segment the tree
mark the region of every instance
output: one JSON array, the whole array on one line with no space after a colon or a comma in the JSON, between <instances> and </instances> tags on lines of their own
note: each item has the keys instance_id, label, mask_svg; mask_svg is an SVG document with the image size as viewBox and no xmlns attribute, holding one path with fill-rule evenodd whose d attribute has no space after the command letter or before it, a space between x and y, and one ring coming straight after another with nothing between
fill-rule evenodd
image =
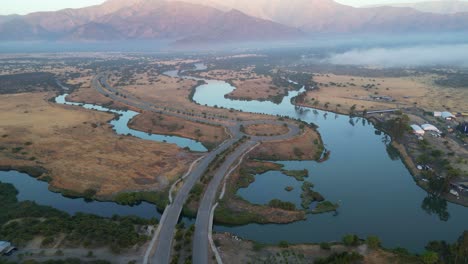
<instances>
[{"instance_id":1,"label":"tree","mask_svg":"<svg viewBox=\"0 0 468 264\"><path fill-rule=\"evenodd\" d=\"M443 221L447 221L450 217L450 215L447 208L447 201L444 199L438 196L439 195L429 194L423 201L421 206L424 211L429 214L436 214L442 222Z\"/></svg>"},{"instance_id":2,"label":"tree","mask_svg":"<svg viewBox=\"0 0 468 264\"><path fill-rule=\"evenodd\" d=\"M434 252L430 251L426 251L421 257L421 261L425 264L434 264L438 262L439 258L438 254Z\"/></svg>"},{"instance_id":3,"label":"tree","mask_svg":"<svg viewBox=\"0 0 468 264\"><path fill-rule=\"evenodd\" d=\"M409 118L407 115L403 115L396 118L386 121L383 125L386 131L397 141L401 139L406 131L407 131L409 124Z\"/></svg>"},{"instance_id":4,"label":"tree","mask_svg":"<svg viewBox=\"0 0 468 264\"><path fill-rule=\"evenodd\" d=\"M289 247L289 243L286 241L280 241L278 245L279 245L280 248L288 248Z\"/></svg>"},{"instance_id":5,"label":"tree","mask_svg":"<svg viewBox=\"0 0 468 264\"><path fill-rule=\"evenodd\" d=\"M376 236L369 236L366 241L366 244L372 249L376 249L380 248L381 244L381 243L380 239Z\"/></svg>"},{"instance_id":6,"label":"tree","mask_svg":"<svg viewBox=\"0 0 468 264\"><path fill-rule=\"evenodd\" d=\"M460 237L458 240L456 245L455 260L456 263L467 263L468 261L468 231L465 231Z\"/></svg>"},{"instance_id":7,"label":"tree","mask_svg":"<svg viewBox=\"0 0 468 264\"><path fill-rule=\"evenodd\" d=\"M349 235L345 235L342 239L343 244L346 246L355 246L359 245L359 239L356 235L348 234Z\"/></svg>"}]
</instances>

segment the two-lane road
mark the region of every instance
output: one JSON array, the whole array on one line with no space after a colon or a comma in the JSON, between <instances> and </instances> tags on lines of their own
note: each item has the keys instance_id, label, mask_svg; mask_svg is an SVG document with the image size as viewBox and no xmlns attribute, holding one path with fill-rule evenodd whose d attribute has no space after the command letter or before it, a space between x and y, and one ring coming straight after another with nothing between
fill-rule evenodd
<instances>
[{"instance_id":1,"label":"two-lane road","mask_svg":"<svg viewBox=\"0 0 468 264\"><path fill-rule=\"evenodd\" d=\"M288 133L276 136L264 136L252 137L246 142L237 147L236 150L229 154L224 162L216 171L205 192L200 204L197 216L193 247L193 263L204 264L208 263L209 249L209 232L212 222L210 217L213 205L216 199L216 195L223 180L229 170L236 161L255 146L261 142L265 141L284 140L291 138L300 134L301 130L298 126L289 122L282 122L274 120L231 121L229 126L224 123L228 120L208 119L198 116L189 116L164 110L153 104L146 102L127 94L123 97L116 94L122 93L108 84L105 73L96 76L92 82L92 86L100 93L116 101L147 111L153 111L183 118L187 120L204 122L210 124L223 125L230 130L231 138L224 142L213 151L206 154L184 180L181 188L177 193L171 204L167 206L160 221L158 230L155 234L145 255L143 263L162 264L167 264L171 261L172 245L173 239L178 221L184 205L188 198L190 192L196 183L203 175L207 170L210 164L215 160L216 156L229 148L236 142L241 139L244 135L240 130L241 125L245 126L257 124L287 125L289 129Z\"/></svg>"},{"instance_id":2,"label":"two-lane road","mask_svg":"<svg viewBox=\"0 0 468 264\"><path fill-rule=\"evenodd\" d=\"M212 209L219 187L228 171L235 162L237 160L246 152L258 143L250 140L241 145L232 153L228 155L224 163L216 171L214 176L210 182L202 199L199 206L195 226L195 232L193 242L193 263L198 264L196 263L204 264L208 263L209 249L209 233L211 222L211 218L210 218Z\"/></svg>"}]
</instances>

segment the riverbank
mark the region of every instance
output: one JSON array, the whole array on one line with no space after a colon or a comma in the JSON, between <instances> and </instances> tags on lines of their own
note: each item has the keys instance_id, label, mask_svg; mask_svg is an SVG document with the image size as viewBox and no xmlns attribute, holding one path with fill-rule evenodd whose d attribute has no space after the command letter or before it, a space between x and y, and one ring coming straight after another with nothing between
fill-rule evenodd
<instances>
[{"instance_id":1,"label":"riverbank","mask_svg":"<svg viewBox=\"0 0 468 264\"><path fill-rule=\"evenodd\" d=\"M0 208L0 236L5 240L11 241L19 250L7 260L25 261L29 259L38 260L58 259L75 257L81 259L93 258L98 259L103 259L112 263L120 263L117 259L136 260L140 259L140 254L152 229L148 228L158 223L153 219L144 219L133 216L115 216L111 218L101 217L90 214L76 214L72 216L62 211L46 206L42 206L30 201L17 201L18 192L11 184L0 183L0 197L2 201Z\"/></svg>"},{"instance_id":2,"label":"riverbank","mask_svg":"<svg viewBox=\"0 0 468 264\"><path fill-rule=\"evenodd\" d=\"M388 251L380 248L378 240L366 242L367 241L360 241L355 245L344 245L340 242L316 244L290 244L286 242L281 242L277 245L269 245L243 239L234 235L227 233L216 233L213 237L218 250L224 263L228 264L265 262L272 263L374 263L421 264L419 256L406 255L402 253Z\"/></svg>"},{"instance_id":3,"label":"riverbank","mask_svg":"<svg viewBox=\"0 0 468 264\"><path fill-rule=\"evenodd\" d=\"M152 112L144 112L132 119L128 125L130 128L152 134L153 133L164 135L177 136L196 140L200 142L210 151L223 142L229 137L225 128L220 125L216 126L197 122L190 121L186 119L176 117Z\"/></svg>"},{"instance_id":4,"label":"riverbank","mask_svg":"<svg viewBox=\"0 0 468 264\"><path fill-rule=\"evenodd\" d=\"M416 184L430 194L434 194L450 202L468 207L468 198L460 192L458 197L448 192L453 188L449 185L456 181L462 181L468 177L465 167L460 162L464 157L468 157L468 152L461 147L457 148L458 143L453 140L453 136L443 128L445 134L444 138L431 136L427 132L422 140L411 134L406 131L398 141L393 138L390 145L398 152L399 156L413 177ZM385 131L384 123L394 118L398 118L399 115L386 114L378 117L372 116L368 118L376 127ZM408 121L412 123L433 123L438 120L427 120L428 117L420 117L416 113L425 111L418 109L408 110ZM430 166L431 170L422 170L417 168L418 165ZM444 180L441 184L440 179Z\"/></svg>"},{"instance_id":5,"label":"riverbank","mask_svg":"<svg viewBox=\"0 0 468 264\"><path fill-rule=\"evenodd\" d=\"M196 155L186 152L174 145L141 140L134 137L116 135L111 126L106 123L115 117L111 114L86 110L71 106L61 106L47 101L54 95L45 93L5 95L0 96L0 119L3 125L0 131L0 166L10 169L33 168L40 167L44 175L36 176L48 181L52 188L59 190L68 190L82 194L92 189L96 197L108 198L119 192L132 191L161 190L168 187L170 183L185 172L191 162L196 159Z\"/></svg>"}]
</instances>

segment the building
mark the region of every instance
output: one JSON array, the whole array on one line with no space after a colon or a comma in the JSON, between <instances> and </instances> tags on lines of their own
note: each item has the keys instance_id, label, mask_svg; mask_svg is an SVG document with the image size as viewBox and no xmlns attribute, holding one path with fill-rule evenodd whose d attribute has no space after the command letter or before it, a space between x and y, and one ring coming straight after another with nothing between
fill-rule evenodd
<instances>
[{"instance_id":1,"label":"building","mask_svg":"<svg viewBox=\"0 0 468 264\"><path fill-rule=\"evenodd\" d=\"M0 241L0 255L8 255L16 249L10 242L4 241Z\"/></svg>"},{"instance_id":2,"label":"building","mask_svg":"<svg viewBox=\"0 0 468 264\"><path fill-rule=\"evenodd\" d=\"M433 125L429 124L425 124L421 125L421 127L424 131L428 132L427 131L435 132L440 134L441 132L438 128Z\"/></svg>"},{"instance_id":3,"label":"building","mask_svg":"<svg viewBox=\"0 0 468 264\"><path fill-rule=\"evenodd\" d=\"M451 114L453 113L447 112L442 112L441 115L441 117L447 120L451 120L456 119L455 115Z\"/></svg>"},{"instance_id":4,"label":"building","mask_svg":"<svg viewBox=\"0 0 468 264\"><path fill-rule=\"evenodd\" d=\"M411 126L412 130L413 128L413 133L417 135L423 136L425 133L424 129L423 129L419 126L414 124L412 125Z\"/></svg>"}]
</instances>

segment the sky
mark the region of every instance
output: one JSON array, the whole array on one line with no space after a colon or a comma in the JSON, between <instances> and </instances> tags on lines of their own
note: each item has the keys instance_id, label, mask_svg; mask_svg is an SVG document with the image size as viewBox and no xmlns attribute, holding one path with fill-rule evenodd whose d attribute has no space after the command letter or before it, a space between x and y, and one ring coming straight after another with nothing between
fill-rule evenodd
<instances>
[{"instance_id":1,"label":"sky","mask_svg":"<svg viewBox=\"0 0 468 264\"><path fill-rule=\"evenodd\" d=\"M39 0L0 0L1 4L0 5L0 15L17 14L25 14L37 11L51 11L58 10L66 8L76 8L99 4L106 0ZM392 3L403 2L405 3L423 1L421 0L335 0L339 3L356 6L361 6L379 4Z\"/></svg>"}]
</instances>

